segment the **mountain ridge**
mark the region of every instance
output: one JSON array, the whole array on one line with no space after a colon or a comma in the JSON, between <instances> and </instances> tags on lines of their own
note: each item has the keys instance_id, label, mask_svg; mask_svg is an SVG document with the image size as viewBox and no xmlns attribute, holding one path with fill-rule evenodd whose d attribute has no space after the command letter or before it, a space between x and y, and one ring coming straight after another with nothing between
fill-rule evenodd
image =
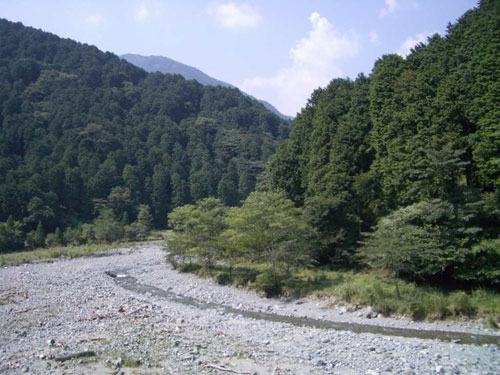
<instances>
[{"instance_id":1,"label":"mountain ridge","mask_svg":"<svg viewBox=\"0 0 500 375\"><path fill-rule=\"evenodd\" d=\"M238 88L231 84L214 78L195 67L185 64L164 56L154 55L146 56L138 54L127 53L119 56L121 58L136 66L141 68L151 73L157 71L166 74L180 74L186 79L193 79L204 85L219 86L231 88ZM293 120L293 116L284 115L270 103L264 100L258 99L240 90L241 93L258 101L268 109L283 119L288 120Z\"/></svg>"}]
</instances>

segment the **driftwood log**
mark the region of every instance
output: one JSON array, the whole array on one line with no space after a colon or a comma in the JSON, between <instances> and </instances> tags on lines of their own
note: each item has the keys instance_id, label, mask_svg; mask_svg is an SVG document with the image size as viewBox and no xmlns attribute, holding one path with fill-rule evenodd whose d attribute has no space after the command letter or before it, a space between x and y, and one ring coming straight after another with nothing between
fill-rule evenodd
<instances>
[{"instance_id":1,"label":"driftwood log","mask_svg":"<svg viewBox=\"0 0 500 375\"><path fill-rule=\"evenodd\" d=\"M96 356L96 355L95 351L81 351L83 352L72 353L55 357L54 360L57 361L61 362L69 360L76 358L90 356Z\"/></svg>"}]
</instances>

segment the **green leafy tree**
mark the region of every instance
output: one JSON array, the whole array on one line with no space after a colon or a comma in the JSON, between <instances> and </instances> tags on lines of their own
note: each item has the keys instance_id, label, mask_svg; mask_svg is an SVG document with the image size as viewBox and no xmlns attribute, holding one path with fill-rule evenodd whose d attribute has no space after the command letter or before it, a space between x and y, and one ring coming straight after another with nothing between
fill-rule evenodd
<instances>
[{"instance_id":1,"label":"green leafy tree","mask_svg":"<svg viewBox=\"0 0 500 375\"><path fill-rule=\"evenodd\" d=\"M285 272L289 275L292 267L303 265L309 265L311 260L311 250L308 239L312 236L312 229L302 218L300 209L296 208L291 200L287 199L284 194L268 192L261 193L255 192L250 194L240 207L235 207L229 210L226 221L229 228L223 234L230 248L238 249L243 253L244 257L252 261L269 263L273 277L278 277L281 273Z\"/></svg>"},{"instance_id":2,"label":"green leafy tree","mask_svg":"<svg viewBox=\"0 0 500 375\"><path fill-rule=\"evenodd\" d=\"M338 266L349 266L355 263L354 254L360 234L360 220L353 209L352 203L338 199L317 196L306 199L304 210L304 220L314 229L315 233L313 240L315 240L314 257L318 263L323 265L328 264Z\"/></svg>"},{"instance_id":3,"label":"green leafy tree","mask_svg":"<svg viewBox=\"0 0 500 375\"><path fill-rule=\"evenodd\" d=\"M32 231L27 234L27 242L29 246L36 247L43 247L45 243L45 237L46 237L42 222L40 220L35 231Z\"/></svg>"},{"instance_id":4,"label":"green leafy tree","mask_svg":"<svg viewBox=\"0 0 500 375\"><path fill-rule=\"evenodd\" d=\"M477 233L481 228L466 227L465 218L457 207L447 201L435 200L430 202L422 202L402 208L379 220L373 233L368 233L363 245L359 250L359 255L370 267L385 269L392 272L397 276L405 276L415 279L423 280L435 276L452 275L456 266L463 264L469 251L463 245L458 232Z\"/></svg>"},{"instance_id":5,"label":"green leafy tree","mask_svg":"<svg viewBox=\"0 0 500 375\"><path fill-rule=\"evenodd\" d=\"M100 242L107 242L107 243L119 240L124 237L124 229L120 222L116 218L112 209L110 208L103 208L100 213L98 217L94 220L93 225L95 239Z\"/></svg>"},{"instance_id":6,"label":"green leafy tree","mask_svg":"<svg viewBox=\"0 0 500 375\"><path fill-rule=\"evenodd\" d=\"M137 221L137 228L139 236L143 238L147 237L148 233L149 234L153 227L153 217L150 210L149 206L145 205L141 205L139 209L139 211Z\"/></svg>"},{"instance_id":7,"label":"green leafy tree","mask_svg":"<svg viewBox=\"0 0 500 375\"><path fill-rule=\"evenodd\" d=\"M187 205L174 209L169 215L169 223L173 230L173 234L167 239L167 249L170 253L173 263L178 259L183 262L187 259L191 259L195 258L201 262L204 267L211 268L222 255L223 249L221 246L220 234L226 229L225 216L227 210L220 200L213 198L206 198L199 201L194 205Z\"/></svg>"},{"instance_id":8,"label":"green leafy tree","mask_svg":"<svg viewBox=\"0 0 500 375\"><path fill-rule=\"evenodd\" d=\"M20 221L15 221L11 215L6 222L0 223L0 252L5 252L22 249L24 246L24 234L22 230L22 225Z\"/></svg>"},{"instance_id":9,"label":"green leafy tree","mask_svg":"<svg viewBox=\"0 0 500 375\"><path fill-rule=\"evenodd\" d=\"M132 213L133 209L133 205L130 188L121 186L113 187L107 199L108 204L112 209L116 218L121 218L126 214L128 218Z\"/></svg>"}]
</instances>

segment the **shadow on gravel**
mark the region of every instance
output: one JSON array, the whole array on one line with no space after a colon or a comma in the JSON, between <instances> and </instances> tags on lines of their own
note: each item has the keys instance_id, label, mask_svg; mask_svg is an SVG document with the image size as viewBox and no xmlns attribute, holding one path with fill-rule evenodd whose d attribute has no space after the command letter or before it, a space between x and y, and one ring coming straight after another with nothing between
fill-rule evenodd
<instances>
[{"instance_id":1,"label":"shadow on gravel","mask_svg":"<svg viewBox=\"0 0 500 375\"><path fill-rule=\"evenodd\" d=\"M458 332L438 331L422 330L402 328L387 327L357 323L339 322L309 318L305 318L281 315L263 312L256 312L237 309L218 304L203 302L193 298L179 295L169 291L140 283L134 277L127 275L122 271L108 271L105 273L114 278L115 283L123 288L130 291L142 294L146 294L167 299L182 304L195 307L203 310L212 309L253 319L290 324L301 327L311 327L323 329L332 329L340 331L351 331L357 333L368 333L411 338L427 339L438 340L463 344L483 345L490 344L500 346L500 336L477 334L473 334Z\"/></svg>"}]
</instances>

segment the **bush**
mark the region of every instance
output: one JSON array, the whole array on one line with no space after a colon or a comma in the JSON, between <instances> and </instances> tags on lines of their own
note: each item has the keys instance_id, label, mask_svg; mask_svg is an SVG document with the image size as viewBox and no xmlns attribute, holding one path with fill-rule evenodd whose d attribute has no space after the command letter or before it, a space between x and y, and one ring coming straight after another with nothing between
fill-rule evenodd
<instances>
[{"instance_id":1,"label":"bush","mask_svg":"<svg viewBox=\"0 0 500 375\"><path fill-rule=\"evenodd\" d=\"M56 233L50 233L46 235L45 244L49 247L54 247L58 245L59 245L59 240L55 234Z\"/></svg>"},{"instance_id":2,"label":"bush","mask_svg":"<svg viewBox=\"0 0 500 375\"><path fill-rule=\"evenodd\" d=\"M256 273L250 272L245 272L243 273L238 273L233 276L233 282L235 286L240 287L245 287L249 285L250 283L254 283L256 279Z\"/></svg>"},{"instance_id":3,"label":"bush","mask_svg":"<svg viewBox=\"0 0 500 375\"><path fill-rule=\"evenodd\" d=\"M94 231L96 240L108 243L116 241L124 237L124 229L121 223L117 221L113 214L113 210L109 208L104 208L101 212L98 218L94 222Z\"/></svg>"},{"instance_id":4,"label":"bush","mask_svg":"<svg viewBox=\"0 0 500 375\"><path fill-rule=\"evenodd\" d=\"M377 281L373 282L362 285L359 291L359 297L362 302L373 306L385 298L384 292L381 283Z\"/></svg>"},{"instance_id":5,"label":"bush","mask_svg":"<svg viewBox=\"0 0 500 375\"><path fill-rule=\"evenodd\" d=\"M92 224L83 224L81 228L80 239L81 243L85 243L89 244L94 243L96 239L94 227Z\"/></svg>"},{"instance_id":6,"label":"bush","mask_svg":"<svg viewBox=\"0 0 500 375\"><path fill-rule=\"evenodd\" d=\"M125 236L128 240L135 241L139 236L139 229L137 223L133 223L129 225L126 225L124 228Z\"/></svg>"},{"instance_id":7,"label":"bush","mask_svg":"<svg viewBox=\"0 0 500 375\"><path fill-rule=\"evenodd\" d=\"M227 285L231 284L232 280L231 276L226 272L220 272L222 273L218 273L215 277L215 281L220 285Z\"/></svg>"},{"instance_id":8,"label":"bush","mask_svg":"<svg viewBox=\"0 0 500 375\"><path fill-rule=\"evenodd\" d=\"M447 307L447 301L445 296L440 294L435 293L431 293L423 296L422 301L422 305L426 312L427 317L433 320L440 320L444 319L448 314L449 316L449 311Z\"/></svg>"},{"instance_id":9,"label":"bush","mask_svg":"<svg viewBox=\"0 0 500 375\"><path fill-rule=\"evenodd\" d=\"M492 315L488 315L485 322L487 327L493 329L498 329L499 327L499 323L500 319L496 318Z\"/></svg>"},{"instance_id":10,"label":"bush","mask_svg":"<svg viewBox=\"0 0 500 375\"><path fill-rule=\"evenodd\" d=\"M83 243L81 236L81 232L80 228L72 228L68 227L64 232L63 236L66 243L68 244L75 245L79 245Z\"/></svg>"},{"instance_id":11,"label":"bush","mask_svg":"<svg viewBox=\"0 0 500 375\"><path fill-rule=\"evenodd\" d=\"M344 283L339 285L340 286L336 289L341 298L349 304L358 293L357 289L349 279L347 279Z\"/></svg>"},{"instance_id":12,"label":"bush","mask_svg":"<svg viewBox=\"0 0 500 375\"><path fill-rule=\"evenodd\" d=\"M28 233L26 239L28 246L36 248L41 247L43 247L45 242L45 233L41 221L39 221L37 227L37 229Z\"/></svg>"},{"instance_id":13,"label":"bush","mask_svg":"<svg viewBox=\"0 0 500 375\"><path fill-rule=\"evenodd\" d=\"M194 272L202 268L200 265L193 263L183 263L179 265L177 269L180 272L185 273L189 273Z\"/></svg>"},{"instance_id":14,"label":"bush","mask_svg":"<svg viewBox=\"0 0 500 375\"><path fill-rule=\"evenodd\" d=\"M259 291L265 293L266 297L269 298L279 296L282 294L283 289L282 287L283 277L279 276L274 272L270 270L266 270L266 271L258 275L253 285Z\"/></svg>"},{"instance_id":15,"label":"bush","mask_svg":"<svg viewBox=\"0 0 500 375\"><path fill-rule=\"evenodd\" d=\"M469 295L462 291L452 293L449 297L449 310L453 315L458 316L463 315L471 317L476 314L476 308L472 304L471 299Z\"/></svg>"},{"instance_id":16,"label":"bush","mask_svg":"<svg viewBox=\"0 0 500 375\"><path fill-rule=\"evenodd\" d=\"M457 270L457 278L459 279L491 285L500 285L500 267L497 266L500 264L500 238L496 239L484 240L472 247L465 260Z\"/></svg>"},{"instance_id":17,"label":"bush","mask_svg":"<svg viewBox=\"0 0 500 375\"><path fill-rule=\"evenodd\" d=\"M21 222L14 220L11 215L6 222L0 223L0 252L16 250L24 248L24 233L22 230L22 226Z\"/></svg>"}]
</instances>

